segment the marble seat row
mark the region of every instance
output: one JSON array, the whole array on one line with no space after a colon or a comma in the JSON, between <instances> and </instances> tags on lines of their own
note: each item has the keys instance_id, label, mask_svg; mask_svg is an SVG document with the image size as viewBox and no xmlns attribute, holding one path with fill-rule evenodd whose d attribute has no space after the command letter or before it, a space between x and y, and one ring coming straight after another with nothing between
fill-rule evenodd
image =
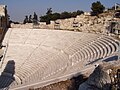
<instances>
[{"instance_id":1,"label":"marble seat row","mask_svg":"<svg viewBox=\"0 0 120 90\"><path fill-rule=\"evenodd\" d=\"M79 64L81 60L83 60L87 61L87 60L91 62L91 60L94 61L95 60L104 58L111 55L111 54L116 53L119 45L117 41L116 43L113 38L113 40L106 37L102 38L101 37L98 41L94 41L94 43L88 45L86 48L86 45L84 49L83 47L82 50L73 55L72 59L71 57L72 60L71 61L75 64L73 65ZM77 47L78 49L78 46ZM79 57L80 56L82 57ZM77 60L79 61L76 61Z\"/></svg>"},{"instance_id":2,"label":"marble seat row","mask_svg":"<svg viewBox=\"0 0 120 90\"><path fill-rule=\"evenodd\" d=\"M78 70L83 70L86 64L90 63L95 61L109 56L117 52L119 44L115 39L104 35L99 35L95 34L71 32L54 31L50 31L42 30L44 31L34 30L28 31L30 30L28 30L24 32L24 30L12 30L9 42L11 48L12 46L13 53L9 47L7 56L5 57L6 61L4 63L8 61L6 60L12 58L15 59L15 82L14 80L10 87L14 89L14 87L17 87L34 84L35 83L41 82L63 76L63 75L67 75ZM20 39L21 35L25 37ZM16 55L15 52L14 52L16 49ZM23 55L23 57L19 56ZM20 42L17 41L21 40ZM20 52L23 51L23 53ZM9 35L8 38L9 40ZM24 39L26 40L22 40L23 39Z\"/></svg>"},{"instance_id":3,"label":"marble seat row","mask_svg":"<svg viewBox=\"0 0 120 90\"><path fill-rule=\"evenodd\" d=\"M48 61L45 59L47 56L47 55L39 57L38 56L38 60L35 56L35 59L33 58L31 58L32 61L30 61L23 66L21 70L19 70L16 74L18 77L19 75L21 79L23 79L22 83L31 83L35 81L36 83L36 80L40 81L56 77L63 74L62 70L63 71L67 67L68 61L69 63L68 67L69 66L71 67L83 61L91 62L97 59L106 57L117 51L118 45L119 44L115 42L114 39L109 38L105 36L95 36L97 37L92 37L87 40L85 39L89 37L82 38L82 39L80 42L79 40L68 48L64 50L63 51L68 54L66 55L61 53L57 55ZM38 69L35 71L33 70ZM35 60L36 60L35 63L34 60ZM18 84L20 84L19 82ZM49 58L49 55L48 56ZM70 56L67 56L68 55Z\"/></svg>"},{"instance_id":4,"label":"marble seat row","mask_svg":"<svg viewBox=\"0 0 120 90\"><path fill-rule=\"evenodd\" d=\"M21 70L17 71L16 74L18 76L21 78L23 78L21 79L26 81L26 78L31 75L32 75L32 72L33 74L35 70L38 71L35 69L39 69L40 72L39 77L41 77L40 73L41 74L44 72L44 76L46 74L49 74L53 72L53 71L57 71L53 69L61 68L59 67L63 66L64 62L65 64L66 58L65 57L61 55L57 55L57 57L55 57L49 60L50 61L45 61L45 58L44 60L45 56L44 58L39 58L39 56L37 60L35 57L36 62L33 62L31 60L31 64L30 62L24 65ZM61 64L57 64L62 61L63 61ZM34 57L31 59L34 61ZM47 72L45 74L44 70ZM32 79L35 80L35 77ZM39 60L40 59L42 60ZM32 70L29 70L30 69Z\"/></svg>"},{"instance_id":5,"label":"marble seat row","mask_svg":"<svg viewBox=\"0 0 120 90\"><path fill-rule=\"evenodd\" d=\"M89 45L85 50L83 47L81 51L78 52L82 52L78 54L75 55L79 55L83 52L84 57L81 58L85 60L86 59L92 60L91 59L93 60L106 57L107 56L108 56L114 52L116 52L116 49L114 49L118 47L118 46L115 42L113 43L114 42L110 40L107 38L106 40L106 37L102 39L100 39L94 43L92 44L94 45ZM73 60L70 61L76 60L78 58L74 59L76 58L74 56ZM87 48L92 49L94 50L89 51ZM95 58L90 58L90 56L93 57ZM81 59L80 57L79 60ZM79 56L75 56L77 57ZM78 46L77 47L78 49Z\"/></svg>"},{"instance_id":6,"label":"marble seat row","mask_svg":"<svg viewBox=\"0 0 120 90\"><path fill-rule=\"evenodd\" d=\"M37 62L37 59L35 59L36 60L36 63L33 62L28 62L24 67L22 67L22 70L20 70L16 74L20 78L22 78L24 81L25 77L28 77L32 73L33 70L35 70L36 67L35 68L32 68L32 66L36 65L36 63L38 64L39 62L41 67L41 64L43 64L44 63L44 59L41 58L42 60L41 60L41 63L40 63L40 60L38 59L38 62ZM50 65L47 65L50 66L49 68L51 68L53 66L53 69L50 70L48 69L49 72L48 73L52 71L55 71L53 69L57 69L55 68L55 65L59 66L57 65L59 62L55 63L55 61L58 61L54 59L55 61L52 60L54 63L52 63L52 65L50 66ZM61 60L59 60L59 61L64 60L65 61L66 59L65 60L62 57ZM31 70L29 70L29 68L31 68ZM34 59L32 59L34 61ZM50 61L49 63L51 63ZM32 63L32 65L30 63ZM53 65L55 63L55 65ZM29 64L27 65L27 64ZM39 67L37 66L37 67ZM24 73L22 74L22 73ZM59 57L60 58L60 57ZM60 64L61 65L61 64ZM30 67L31 66L31 67ZM27 68L28 68L28 69ZM40 68L41 69L41 68ZM56 70L57 71L57 70ZM40 76L40 75L39 75ZM44 78L44 77L43 78Z\"/></svg>"}]
</instances>

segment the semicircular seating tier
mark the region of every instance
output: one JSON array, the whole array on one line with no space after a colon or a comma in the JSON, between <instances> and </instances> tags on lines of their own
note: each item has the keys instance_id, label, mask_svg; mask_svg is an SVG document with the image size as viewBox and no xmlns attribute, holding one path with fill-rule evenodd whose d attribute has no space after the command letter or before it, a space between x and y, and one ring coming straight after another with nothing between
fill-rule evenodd
<instances>
[{"instance_id":1,"label":"semicircular seating tier","mask_svg":"<svg viewBox=\"0 0 120 90\"><path fill-rule=\"evenodd\" d=\"M79 32L65 31L55 30L51 30L31 29L19 29L15 28L17 29L9 29L7 32L3 41L3 44L7 44L7 49L2 66L3 71L6 65L9 60L14 60L15 64L15 72L14 77L15 79L10 86L12 89L24 87L27 88L32 86L32 85L37 87L37 83L48 81L50 84L49 80L56 79L56 81L58 77L63 77L66 75L72 75L72 73L76 74L74 73L80 72L85 69L85 66L90 63L94 63L94 61L102 61L104 58L109 57L116 54L118 50L119 42L113 38L105 35L99 34L95 34ZM4 82L6 81L2 80L0 81ZM7 80L6 83L4 84L7 84Z\"/></svg>"}]
</instances>

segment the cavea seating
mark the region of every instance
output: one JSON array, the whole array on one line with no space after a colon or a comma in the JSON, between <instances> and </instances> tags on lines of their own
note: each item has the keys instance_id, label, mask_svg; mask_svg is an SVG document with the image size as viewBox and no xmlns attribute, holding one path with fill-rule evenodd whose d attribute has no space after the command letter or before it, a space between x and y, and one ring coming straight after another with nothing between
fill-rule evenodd
<instances>
[{"instance_id":1,"label":"cavea seating","mask_svg":"<svg viewBox=\"0 0 120 90\"><path fill-rule=\"evenodd\" d=\"M4 68L9 60L14 60L15 64L15 73L14 75L15 81L13 81L9 87L14 90L23 90L28 89L31 87L43 86L48 84L53 83L52 80L54 80L54 82L58 82L58 78L62 78L60 79L63 80L71 77L71 75L82 71L89 65L95 65L94 61L97 61L102 62L104 58L106 58L116 54L118 50L119 42L113 38L111 37L99 34L84 33L80 32L64 31L57 30L27 29L22 29L13 28L9 29L4 38L3 43L7 43L8 45L7 51L4 58L1 70L3 72ZM3 84L7 82L2 80ZM2 83L0 83L1 87Z\"/></svg>"}]
</instances>

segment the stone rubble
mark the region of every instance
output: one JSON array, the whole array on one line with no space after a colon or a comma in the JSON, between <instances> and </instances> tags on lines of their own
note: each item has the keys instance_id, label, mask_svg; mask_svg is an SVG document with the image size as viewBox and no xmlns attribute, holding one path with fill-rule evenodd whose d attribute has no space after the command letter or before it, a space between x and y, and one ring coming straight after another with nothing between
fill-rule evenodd
<instances>
[{"instance_id":1,"label":"stone rubble","mask_svg":"<svg viewBox=\"0 0 120 90\"><path fill-rule=\"evenodd\" d=\"M104 14L99 15L98 17L96 16L85 15L85 14L80 15L75 18L63 19L59 19L55 21L51 21L51 24L46 25L46 23L44 22L39 22L39 25L38 25L34 27L32 23L22 24L13 24L12 22L11 27L14 28L34 28L49 29L55 29L66 30L79 31L86 32L101 33L103 32L104 34L106 31L106 27L108 23L108 21L112 21L113 17L113 15L111 13L109 14L104 13ZM56 23L57 21L57 25L60 27L56 28L55 27ZM75 25L76 27L73 26Z\"/></svg>"},{"instance_id":2,"label":"stone rubble","mask_svg":"<svg viewBox=\"0 0 120 90\"><path fill-rule=\"evenodd\" d=\"M120 67L120 64L117 63L120 63L120 61L113 61L111 62L106 62L108 63L105 62L101 64L97 67L95 69L91 75L89 76L88 80L83 83L80 85L78 90L111 90L112 86L112 81L110 80L114 78L110 76L111 73L113 68L118 67Z\"/></svg>"}]
</instances>

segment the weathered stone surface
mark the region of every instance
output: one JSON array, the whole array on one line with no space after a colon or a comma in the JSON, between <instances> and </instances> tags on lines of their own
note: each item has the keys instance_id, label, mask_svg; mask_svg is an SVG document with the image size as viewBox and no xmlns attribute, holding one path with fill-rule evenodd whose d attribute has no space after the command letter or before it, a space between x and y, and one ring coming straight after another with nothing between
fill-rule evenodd
<instances>
[{"instance_id":1,"label":"weathered stone surface","mask_svg":"<svg viewBox=\"0 0 120 90\"><path fill-rule=\"evenodd\" d=\"M104 63L100 65L96 68L95 69L91 75L89 76L88 80L84 82L84 83L79 86L79 90L110 90L111 79L109 78L111 78L110 75L109 75L112 68L117 66L119 64L115 64L120 62L118 61L116 62Z\"/></svg>"},{"instance_id":2,"label":"weathered stone surface","mask_svg":"<svg viewBox=\"0 0 120 90\"><path fill-rule=\"evenodd\" d=\"M110 78L108 74L105 70L104 71L102 66L98 66L90 76L88 80L84 83L81 85L80 84L79 90L109 90L109 84L111 83Z\"/></svg>"},{"instance_id":3,"label":"weathered stone surface","mask_svg":"<svg viewBox=\"0 0 120 90\"><path fill-rule=\"evenodd\" d=\"M83 15L80 15L75 18L64 19L60 19L55 21L52 21L52 23L47 25L45 24L43 25L40 21L39 26L39 28L44 29L55 29L55 22L58 22L59 24L59 28L63 30L75 30L85 32L96 32L94 33L101 32L99 33L104 32L105 32L106 28L105 29L106 25L105 25L108 21L112 20L112 15L107 14L103 15L105 14L98 16L100 17L95 16L85 15L81 14ZM20 28L33 28L33 25L31 24L26 24L18 25L12 24L12 27L14 28L18 27L17 28L19 27ZM76 22L79 24L75 26L78 26L76 27L72 27L74 26L73 23Z\"/></svg>"}]
</instances>

